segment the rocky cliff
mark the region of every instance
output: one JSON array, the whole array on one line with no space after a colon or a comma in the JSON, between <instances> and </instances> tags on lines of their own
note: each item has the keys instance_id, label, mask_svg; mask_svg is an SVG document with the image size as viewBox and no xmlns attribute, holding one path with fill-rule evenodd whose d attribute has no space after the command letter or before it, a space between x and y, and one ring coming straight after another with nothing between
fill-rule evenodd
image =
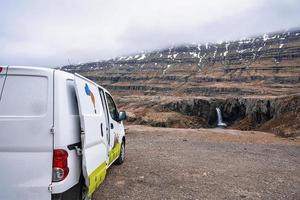
<instances>
[{"instance_id":1,"label":"rocky cliff","mask_svg":"<svg viewBox=\"0 0 300 200\"><path fill-rule=\"evenodd\" d=\"M145 52L134 55L118 57L105 61L65 66L62 70L81 73L112 91L118 98L121 105L132 113L136 122L160 126L201 127L215 127L216 117L215 107L220 107L223 113L225 121L234 128L245 129L264 129L281 134L286 130L280 127L285 127L286 122L280 123L279 117L293 112L294 119L289 118L295 123L300 123L299 116L287 101L298 102L298 96L300 92L300 28L292 31L265 34L261 36L214 44L210 43L199 45L185 45L149 52ZM298 132L290 131L288 135L298 134ZM272 129L272 123L278 128Z\"/></svg>"}]
</instances>

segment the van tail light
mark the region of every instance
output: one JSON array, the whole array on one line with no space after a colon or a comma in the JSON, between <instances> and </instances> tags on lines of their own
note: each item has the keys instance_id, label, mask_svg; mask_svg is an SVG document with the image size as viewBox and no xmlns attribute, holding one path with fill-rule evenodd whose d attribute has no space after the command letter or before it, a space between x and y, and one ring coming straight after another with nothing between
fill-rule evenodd
<instances>
[{"instance_id":1,"label":"van tail light","mask_svg":"<svg viewBox=\"0 0 300 200\"><path fill-rule=\"evenodd\" d=\"M52 181L54 182L58 182L64 180L67 176L69 172L68 163L68 155L67 151L66 151L62 149L55 149L53 152L53 164Z\"/></svg>"}]
</instances>

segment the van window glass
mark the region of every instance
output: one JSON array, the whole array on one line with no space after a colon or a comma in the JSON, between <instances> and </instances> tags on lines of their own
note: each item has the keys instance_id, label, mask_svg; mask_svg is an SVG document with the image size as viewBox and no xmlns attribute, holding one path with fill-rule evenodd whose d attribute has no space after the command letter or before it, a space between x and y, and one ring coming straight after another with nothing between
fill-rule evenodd
<instances>
[{"instance_id":1,"label":"van window glass","mask_svg":"<svg viewBox=\"0 0 300 200\"><path fill-rule=\"evenodd\" d=\"M118 112L115 104L112 98L109 94L105 93L108 105L109 111L110 114L113 120L118 121Z\"/></svg>"},{"instance_id":2,"label":"van window glass","mask_svg":"<svg viewBox=\"0 0 300 200\"><path fill-rule=\"evenodd\" d=\"M108 104L105 103L105 99L103 90L100 88L98 88L100 97L101 98L102 108L103 106L103 111L104 111L107 118L108 120L108 114L109 116L108 111L108 110L106 106Z\"/></svg>"},{"instance_id":3,"label":"van window glass","mask_svg":"<svg viewBox=\"0 0 300 200\"><path fill-rule=\"evenodd\" d=\"M48 87L48 81L47 77L37 76L26 76L8 75L3 90L2 98L0 102L0 116L39 116L45 114L47 111Z\"/></svg>"},{"instance_id":4,"label":"van window glass","mask_svg":"<svg viewBox=\"0 0 300 200\"><path fill-rule=\"evenodd\" d=\"M66 81L67 93L67 101L69 113L72 115L79 115L78 105L76 93L74 83L74 81L69 79Z\"/></svg>"}]
</instances>

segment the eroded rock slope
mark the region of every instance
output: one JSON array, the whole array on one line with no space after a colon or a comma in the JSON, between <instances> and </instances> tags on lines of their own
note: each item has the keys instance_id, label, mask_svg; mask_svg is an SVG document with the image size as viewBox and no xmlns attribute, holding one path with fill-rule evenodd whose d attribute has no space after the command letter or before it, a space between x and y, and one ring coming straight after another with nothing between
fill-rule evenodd
<instances>
[{"instance_id":1,"label":"eroded rock slope","mask_svg":"<svg viewBox=\"0 0 300 200\"><path fill-rule=\"evenodd\" d=\"M119 57L105 61L85 63L85 64L65 66L63 70L80 73L99 83L110 90L117 96L121 106L131 112L133 122L157 126L186 127L211 127L216 125L216 115L215 108L220 107L224 116L224 120L232 127L240 129L260 129L281 134L291 135L300 134L293 129L300 129L296 124L300 123L298 114L300 86L300 29L290 31L266 34L257 37L247 38L236 41L224 42L217 44L208 43L203 45L186 45L149 52L145 52L134 55ZM286 130L287 121L281 120L283 116L289 118L289 126L294 130Z\"/></svg>"}]
</instances>

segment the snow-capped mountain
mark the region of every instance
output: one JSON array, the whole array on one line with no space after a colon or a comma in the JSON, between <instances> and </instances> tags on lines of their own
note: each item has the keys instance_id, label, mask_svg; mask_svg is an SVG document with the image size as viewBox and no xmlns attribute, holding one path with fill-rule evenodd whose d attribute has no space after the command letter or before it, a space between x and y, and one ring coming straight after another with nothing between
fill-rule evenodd
<instances>
[{"instance_id":1,"label":"snow-capped mountain","mask_svg":"<svg viewBox=\"0 0 300 200\"><path fill-rule=\"evenodd\" d=\"M237 94L260 95L269 94L278 95L300 91L300 29L285 32L265 34L258 37L247 38L235 41L224 42L216 44L210 43L195 45L185 45L149 52L139 53L134 55L117 57L106 61L93 62L76 65L71 65L62 67L63 70L73 72L79 72L109 88L116 90L139 90L143 92L178 92L178 94L210 95L215 93L222 94ZM263 85L259 88L253 85L255 81L262 81ZM286 84L294 84L293 87ZM273 84L280 84L276 86Z\"/></svg>"}]
</instances>

